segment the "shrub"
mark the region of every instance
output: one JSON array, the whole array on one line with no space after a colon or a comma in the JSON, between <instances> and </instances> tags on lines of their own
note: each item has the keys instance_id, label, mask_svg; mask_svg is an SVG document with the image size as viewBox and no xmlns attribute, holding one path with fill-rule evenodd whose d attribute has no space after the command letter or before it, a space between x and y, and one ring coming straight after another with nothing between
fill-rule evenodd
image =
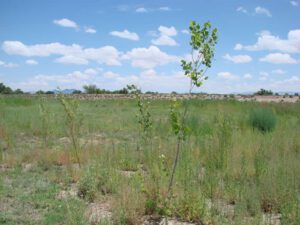
<instances>
[{"instance_id":1,"label":"shrub","mask_svg":"<svg viewBox=\"0 0 300 225\"><path fill-rule=\"evenodd\" d=\"M250 116L250 123L253 128L256 128L263 132L267 132L271 131L275 128L276 122L276 118L274 113L272 110L264 108L258 108L251 111Z\"/></svg>"},{"instance_id":2,"label":"shrub","mask_svg":"<svg viewBox=\"0 0 300 225\"><path fill-rule=\"evenodd\" d=\"M98 181L96 175L93 170L89 168L83 175L79 182L78 193L79 196L91 202L93 202L96 197L97 191L97 185Z\"/></svg>"}]
</instances>

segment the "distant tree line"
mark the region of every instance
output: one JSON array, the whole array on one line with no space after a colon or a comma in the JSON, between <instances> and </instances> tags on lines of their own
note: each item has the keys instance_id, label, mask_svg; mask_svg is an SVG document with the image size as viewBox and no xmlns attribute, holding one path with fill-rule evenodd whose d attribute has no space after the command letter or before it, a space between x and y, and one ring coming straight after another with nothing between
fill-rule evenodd
<instances>
[{"instance_id":1,"label":"distant tree line","mask_svg":"<svg viewBox=\"0 0 300 225\"><path fill-rule=\"evenodd\" d=\"M253 94L256 94L254 95L268 96L273 95L273 92L270 90L260 89L260 90Z\"/></svg>"},{"instance_id":2,"label":"distant tree line","mask_svg":"<svg viewBox=\"0 0 300 225\"><path fill-rule=\"evenodd\" d=\"M80 90L73 89L65 90L61 91L67 94L83 94L81 93L90 94L129 94L130 85L118 90L112 90L114 91L99 88L95 85L93 84L89 84L91 85L84 85L83 88L83 92ZM22 91L22 90L18 88L19 89L14 90L8 86L7 86L2 83L0 83L0 94L30 94L30 93ZM271 90L260 89L260 90L254 93L254 95L267 96L274 95L274 94ZM62 92L57 90L51 91L47 91L39 90L34 93L36 94L56 94L60 92ZM144 93L147 94L159 94L159 92L148 91ZM177 92L173 91L172 90L171 94L177 94ZM282 96L292 96L287 93ZM205 93L191 93L194 94L207 94ZM299 96L299 93L294 93L295 96ZM276 93L275 94L277 97L280 94ZM139 92L142 93L141 90L138 89Z\"/></svg>"},{"instance_id":3,"label":"distant tree line","mask_svg":"<svg viewBox=\"0 0 300 225\"><path fill-rule=\"evenodd\" d=\"M6 86L2 83L0 83L0 94L23 94L24 92L20 89L12 90L10 87Z\"/></svg>"},{"instance_id":4,"label":"distant tree line","mask_svg":"<svg viewBox=\"0 0 300 225\"><path fill-rule=\"evenodd\" d=\"M84 92L84 93L91 94L128 94L129 92L127 87L123 88L119 90L109 91L111 90L101 89L99 88L95 85L85 85L83 86Z\"/></svg>"}]
</instances>

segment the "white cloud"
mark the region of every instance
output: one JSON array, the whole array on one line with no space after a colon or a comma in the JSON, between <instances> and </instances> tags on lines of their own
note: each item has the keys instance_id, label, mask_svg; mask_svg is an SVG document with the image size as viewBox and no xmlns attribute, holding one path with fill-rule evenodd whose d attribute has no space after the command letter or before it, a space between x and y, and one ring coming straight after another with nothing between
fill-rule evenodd
<instances>
[{"instance_id":1,"label":"white cloud","mask_svg":"<svg viewBox=\"0 0 300 225\"><path fill-rule=\"evenodd\" d=\"M85 27L84 29L86 33L95 34L97 32L96 29L95 29L91 27Z\"/></svg>"},{"instance_id":2,"label":"white cloud","mask_svg":"<svg viewBox=\"0 0 300 225\"><path fill-rule=\"evenodd\" d=\"M158 29L161 35L171 36L175 36L177 35L177 31L175 27L171 26L172 27L160 26Z\"/></svg>"},{"instance_id":3,"label":"white cloud","mask_svg":"<svg viewBox=\"0 0 300 225\"><path fill-rule=\"evenodd\" d=\"M8 63L3 61L0 61L0 66L2 66L8 68L14 68L19 66L19 65L15 63L9 62Z\"/></svg>"},{"instance_id":4,"label":"white cloud","mask_svg":"<svg viewBox=\"0 0 300 225\"><path fill-rule=\"evenodd\" d=\"M244 74L243 78L246 79L252 79L253 76L251 74L247 73L248 74Z\"/></svg>"},{"instance_id":5,"label":"white cloud","mask_svg":"<svg viewBox=\"0 0 300 225\"><path fill-rule=\"evenodd\" d=\"M189 31L186 29L184 29L180 31L184 34L189 34Z\"/></svg>"},{"instance_id":6,"label":"white cloud","mask_svg":"<svg viewBox=\"0 0 300 225\"><path fill-rule=\"evenodd\" d=\"M66 18L64 18L62 19L54 20L53 23L60 26L65 27L78 29L80 27L76 24L77 23L73 21Z\"/></svg>"},{"instance_id":7,"label":"white cloud","mask_svg":"<svg viewBox=\"0 0 300 225\"><path fill-rule=\"evenodd\" d=\"M26 45L21 42L17 41L4 41L2 47L5 52L12 55L19 55L31 57L32 56L48 56L52 54L65 55L79 53L81 53L82 49L81 46L75 44L71 45L64 45L60 43L39 44L35 45Z\"/></svg>"},{"instance_id":8,"label":"white cloud","mask_svg":"<svg viewBox=\"0 0 300 225\"><path fill-rule=\"evenodd\" d=\"M252 61L252 58L248 55L238 55L232 56L228 54L227 54L223 56L223 58L229 61L231 61L235 63L248 63Z\"/></svg>"},{"instance_id":9,"label":"white cloud","mask_svg":"<svg viewBox=\"0 0 300 225\"><path fill-rule=\"evenodd\" d=\"M274 91L292 91L299 92L300 80L300 76L293 76L289 78L284 80L274 81L270 84L270 88L268 89L272 89Z\"/></svg>"},{"instance_id":10,"label":"white cloud","mask_svg":"<svg viewBox=\"0 0 300 225\"><path fill-rule=\"evenodd\" d=\"M257 42L253 45L248 45L244 46L240 44L236 44L235 49L236 50L240 50L244 49L250 51L271 50L275 50L283 52L294 53L300 52L300 29L296 30L292 30L288 32L287 39L281 39L277 36L272 35L270 32L266 31L260 32L259 35Z\"/></svg>"},{"instance_id":11,"label":"white cloud","mask_svg":"<svg viewBox=\"0 0 300 225\"><path fill-rule=\"evenodd\" d=\"M96 48L88 48L83 50L83 57L88 60L92 60L97 62L100 64L104 63L105 64L112 66L117 66L121 65L121 61L120 63L122 53L118 51L115 47L111 46L102 46L104 47Z\"/></svg>"},{"instance_id":12,"label":"white cloud","mask_svg":"<svg viewBox=\"0 0 300 225\"><path fill-rule=\"evenodd\" d=\"M265 56L266 57L260 58L261 63L262 62L266 62L276 64L296 64L300 62L290 56L289 54L283 53L272 53Z\"/></svg>"},{"instance_id":13,"label":"white cloud","mask_svg":"<svg viewBox=\"0 0 300 225\"><path fill-rule=\"evenodd\" d=\"M237 12L241 12L246 14L249 12L243 7L241 6L236 9Z\"/></svg>"},{"instance_id":14,"label":"white cloud","mask_svg":"<svg viewBox=\"0 0 300 225\"><path fill-rule=\"evenodd\" d=\"M59 55L63 56L55 60L58 62L71 64L87 64L87 61L92 60L97 62L101 64L102 63L109 65L121 65L120 59L121 53L115 47L111 46L105 46L98 48L89 48L83 49L80 45L74 44L70 45L66 45L59 43L40 44L32 45L26 45L21 42L17 41L5 41L2 46L2 49L7 53L13 55L19 55L28 57L37 56L44 57L52 55Z\"/></svg>"},{"instance_id":15,"label":"white cloud","mask_svg":"<svg viewBox=\"0 0 300 225\"><path fill-rule=\"evenodd\" d=\"M114 31L110 32L110 35L122 38L131 40L136 41L140 40L139 39L139 37L136 33L132 32L129 32L129 31L125 29L124 31Z\"/></svg>"},{"instance_id":16,"label":"white cloud","mask_svg":"<svg viewBox=\"0 0 300 225\"><path fill-rule=\"evenodd\" d=\"M138 8L136 10L137 13L145 13L149 11L145 8L143 7L142 7Z\"/></svg>"},{"instance_id":17,"label":"white cloud","mask_svg":"<svg viewBox=\"0 0 300 225\"><path fill-rule=\"evenodd\" d=\"M55 89L58 87L63 88L61 89L68 88L76 88L81 89L83 85L91 83L97 74L98 75L100 71L101 73L101 69L87 68L89 69L87 69L83 71L74 71L70 73L57 75L56 74L50 75L41 74L34 76L26 81L24 82L19 83L19 87L22 89L30 91L35 90L41 89L48 90Z\"/></svg>"},{"instance_id":18,"label":"white cloud","mask_svg":"<svg viewBox=\"0 0 300 225\"><path fill-rule=\"evenodd\" d=\"M272 16L269 10L265 8L258 6L255 8L255 13L258 14L265 15L269 17L273 17Z\"/></svg>"},{"instance_id":19,"label":"white cloud","mask_svg":"<svg viewBox=\"0 0 300 225\"><path fill-rule=\"evenodd\" d=\"M170 37L165 35L163 35L159 36L157 39L153 39L151 42L155 45L173 46L174 46L178 45L176 41Z\"/></svg>"},{"instance_id":20,"label":"white cloud","mask_svg":"<svg viewBox=\"0 0 300 225\"><path fill-rule=\"evenodd\" d=\"M242 45L239 43L235 45L234 50L242 50L243 46L244 45Z\"/></svg>"},{"instance_id":21,"label":"white cloud","mask_svg":"<svg viewBox=\"0 0 300 225\"><path fill-rule=\"evenodd\" d=\"M156 45L174 46L178 45L176 41L172 38L170 37L178 35L177 34L177 31L175 27L171 26L172 27L160 26L158 29L158 30L160 33L158 38L152 40L151 42Z\"/></svg>"},{"instance_id":22,"label":"white cloud","mask_svg":"<svg viewBox=\"0 0 300 225\"><path fill-rule=\"evenodd\" d=\"M275 69L277 70L273 70L272 73L274 74L281 75L286 74L286 71L279 69Z\"/></svg>"},{"instance_id":23,"label":"white cloud","mask_svg":"<svg viewBox=\"0 0 300 225\"><path fill-rule=\"evenodd\" d=\"M161 6L163 7L155 8L148 8L142 7L136 8L135 12L140 13L158 12L156 11L164 12L171 11L172 9L170 7L166 6Z\"/></svg>"},{"instance_id":24,"label":"white cloud","mask_svg":"<svg viewBox=\"0 0 300 225\"><path fill-rule=\"evenodd\" d=\"M293 6L298 6L300 4L296 1L290 1L290 4Z\"/></svg>"},{"instance_id":25,"label":"white cloud","mask_svg":"<svg viewBox=\"0 0 300 225\"><path fill-rule=\"evenodd\" d=\"M59 58L55 60L56 62L64 64L72 64L83 65L87 65L89 61L84 58L77 56L70 55L66 55L64 56Z\"/></svg>"},{"instance_id":26,"label":"white cloud","mask_svg":"<svg viewBox=\"0 0 300 225\"><path fill-rule=\"evenodd\" d=\"M227 80L239 80L239 77L238 76L233 74L229 72L219 72L217 75L219 78Z\"/></svg>"},{"instance_id":27,"label":"white cloud","mask_svg":"<svg viewBox=\"0 0 300 225\"><path fill-rule=\"evenodd\" d=\"M160 8L157 10L164 11L171 11L171 8L166 6L162 7L158 7Z\"/></svg>"},{"instance_id":28,"label":"white cloud","mask_svg":"<svg viewBox=\"0 0 300 225\"><path fill-rule=\"evenodd\" d=\"M26 59L26 64L31 65L36 65L39 63L37 61L32 59L28 59L27 61Z\"/></svg>"},{"instance_id":29,"label":"white cloud","mask_svg":"<svg viewBox=\"0 0 300 225\"><path fill-rule=\"evenodd\" d=\"M153 68L157 66L179 61L179 59L177 56L169 55L166 53L161 51L158 47L154 46L150 46L149 48L135 48L128 52L123 56L123 59L131 60L131 64L133 67L137 67L147 69Z\"/></svg>"}]
</instances>

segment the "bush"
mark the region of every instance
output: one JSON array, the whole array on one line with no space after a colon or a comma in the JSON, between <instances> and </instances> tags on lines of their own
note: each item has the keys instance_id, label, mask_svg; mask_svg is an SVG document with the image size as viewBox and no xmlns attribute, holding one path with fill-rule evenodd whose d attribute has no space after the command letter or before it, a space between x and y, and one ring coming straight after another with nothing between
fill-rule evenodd
<instances>
[{"instance_id":1,"label":"bush","mask_svg":"<svg viewBox=\"0 0 300 225\"><path fill-rule=\"evenodd\" d=\"M258 109L254 109L250 114L250 123L253 128L256 128L263 132L267 132L271 131L275 128L276 122L276 118L274 113L272 110L264 108L256 108Z\"/></svg>"},{"instance_id":2,"label":"bush","mask_svg":"<svg viewBox=\"0 0 300 225\"><path fill-rule=\"evenodd\" d=\"M79 196L89 201L89 202L93 202L96 197L97 192L98 192L97 188L98 182L96 175L90 168L85 172L87 173L84 173L79 182L78 193Z\"/></svg>"}]
</instances>

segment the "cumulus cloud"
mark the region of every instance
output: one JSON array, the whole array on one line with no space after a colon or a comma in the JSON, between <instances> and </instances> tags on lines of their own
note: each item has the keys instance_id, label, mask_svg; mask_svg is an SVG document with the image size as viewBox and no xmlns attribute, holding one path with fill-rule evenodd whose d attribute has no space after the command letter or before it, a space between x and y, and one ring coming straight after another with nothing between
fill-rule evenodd
<instances>
[{"instance_id":1,"label":"cumulus cloud","mask_svg":"<svg viewBox=\"0 0 300 225\"><path fill-rule=\"evenodd\" d=\"M274 64L295 64L299 63L299 61L293 58L288 54L284 53L273 53L269 54L264 57L260 58L261 63L262 62L266 62Z\"/></svg>"},{"instance_id":2,"label":"cumulus cloud","mask_svg":"<svg viewBox=\"0 0 300 225\"><path fill-rule=\"evenodd\" d=\"M259 35L258 39L256 43L252 45L247 45L243 46L242 44L236 44L235 48L233 49L238 50L242 50L242 49L250 51L271 50L275 50L283 52L294 53L299 53L300 51L300 29L296 30L292 30L288 32L287 39L282 39L277 36L272 35L269 31L264 31L259 33Z\"/></svg>"},{"instance_id":3,"label":"cumulus cloud","mask_svg":"<svg viewBox=\"0 0 300 225\"><path fill-rule=\"evenodd\" d=\"M234 50L242 50L243 46L243 45L239 43L235 45Z\"/></svg>"},{"instance_id":4,"label":"cumulus cloud","mask_svg":"<svg viewBox=\"0 0 300 225\"><path fill-rule=\"evenodd\" d=\"M85 27L84 30L86 33L95 34L97 32L96 29L95 29L91 27Z\"/></svg>"},{"instance_id":5,"label":"cumulus cloud","mask_svg":"<svg viewBox=\"0 0 300 225\"><path fill-rule=\"evenodd\" d=\"M83 71L74 71L70 73L57 75L57 74L48 75L42 74L36 75L32 77L28 80L24 82L19 83L19 87L23 88L22 89L30 91L40 89L54 89L58 86L62 88L77 88L81 89L84 84L88 84L92 82L93 78L100 73L101 69L96 68L89 68Z\"/></svg>"},{"instance_id":6,"label":"cumulus cloud","mask_svg":"<svg viewBox=\"0 0 300 225\"><path fill-rule=\"evenodd\" d=\"M157 66L179 61L179 59L177 56L169 55L166 53L160 50L158 47L154 46L150 46L149 48L135 48L128 52L123 56L123 59L131 60L131 65L134 67L142 68L147 69L153 68Z\"/></svg>"},{"instance_id":7,"label":"cumulus cloud","mask_svg":"<svg viewBox=\"0 0 300 225\"><path fill-rule=\"evenodd\" d=\"M56 62L64 64L73 64L82 65L86 65L88 64L88 60L79 56L70 55L66 55L64 56L59 58L55 60Z\"/></svg>"},{"instance_id":8,"label":"cumulus cloud","mask_svg":"<svg viewBox=\"0 0 300 225\"><path fill-rule=\"evenodd\" d=\"M15 55L19 55L29 57L35 56L44 57L52 55L59 55L63 56L55 60L58 62L68 64L86 64L90 60L95 61L101 64L102 63L109 65L121 65L120 59L121 53L115 47L111 46L105 46L98 48L89 48L83 49L80 45L74 44L70 45L66 45L59 43L40 44L32 45L26 45L21 42L17 41L5 41L2 46L2 49L8 54Z\"/></svg>"},{"instance_id":9,"label":"cumulus cloud","mask_svg":"<svg viewBox=\"0 0 300 225\"><path fill-rule=\"evenodd\" d=\"M155 45L159 45L172 46L176 46L177 44L177 43L174 39L170 37L165 35L163 35L159 36L157 39L153 39L151 42Z\"/></svg>"},{"instance_id":10,"label":"cumulus cloud","mask_svg":"<svg viewBox=\"0 0 300 225\"><path fill-rule=\"evenodd\" d=\"M189 31L186 29L184 29L180 31L184 34L189 34Z\"/></svg>"},{"instance_id":11,"label":"cumulus cloud","mask_svg":"<svg viewBox=\"0 0 300 225\"><path fill-rule=\"evenodd\" d=\"M139 38L138 34L137 34L133 32L129 32L129 31L125 29L124 31L114 31L110 32L110 35L115 36L121 38L132 40L134 41L138 41L139 39Z\"/></svg>"},{"instance_id":12,"label":"cumulus cloud","mask_svg":"<svg viewBox=\"0 0 300 225\"><path fill-rule=\"evenodd\" d=\"M273 17L272 16L271 12L267 9L259 6L258 5L255 9L255 13L258 14L265 15L269 17Z\"/></svg>"},{"instance_id":13,"label":"cumulus cloud","mask_svg":"<svg viewBox=\"0 0 300 225\"><path fill-rule=\"evenodd\" d=\"M241 6L237 8L236 11L239 12L246 14L249 12L243 7Z\"/></svg>"},{"instance_id":14,"label":"cumulus cloud","mask_svg":"<svg viewBox=\"0 0 300 225\"><path fill-rule=\"evenodd\" d=\"M39 63L37 61L32 59L28 59L27 61L26 59L26 64L31 65L36 65Z\"/></svg>"},{"instance_id":15,"label":"cumulus cloud","mask_svg":"<svg viewBox=\"0 0 300 225\"><path fill-rule=\"evenodd\" d=\"M160 26L158 29L161 35L172 36L176 36L177 34L177 29L176 31L175 27L171 26L172 27Z\"/></svg>"},{"instance_id":16,"label":"cumulus cloud","mask_svg":"<svg viewBox=\"0 0 300 225\"><path fill-rule=\"evenodd\" d=\"M229 72L219 72L217 75L219 78L227 80L239 80L239 76L233 74Z\"/></svg>"},{"instance_id":17,"label":"cumulus cloud","mask_svg":"<svg viewBox=\"0 0 300 225\"><path fill-rule=\"evenodd\" d=\"M73 21L66 18L61 18L63 19L53 20L53 22L54 24L64 27L72 28L77 29L79 29L79 27L76 23L76 22Z\"/></svg>"},{"instance_id":18,"label":"cumulus cloud","mask_svg":"<svg viewBox=\"0 0 300 225\"><path fill-rule=\"evenodd\" d=\"M145 13L149 11L145 8L143 7L142 7L138 8L136 10L137 13Z\"/></svg>"},{"instance_id":19,"label":"cumulus cloud","mask_svg":"<svg viewBox=\"0 0 300 225\"><path fill-rule=\"evenodd\" d=\"M140 13L158 12L156 11L164 12L171 11L172 9L170 7L166 6L162 6L162 7L155 8L151 8L139 7L135 9L135 12Z\"/></svg>"},{"instance_id":20,"label":"cumulus cloud","mask_svg":"<svg viewBox=\"0 0 300 225\"><path fill-rule=\"evenodd\" d=\"M162 7L158 7L160 8L157 10L164 11L171 11L171 8L166 6Z\"/></svg>"},{"instance_id":21,"label":"cumulus cloud","mask_svg":"<svg viewBox=\"0 0 300 225\"><path fill-rule=\"evenodd\" d=\"M177 35L177 31L174 26L169 27L163 26L161 26L158 28L159 34L158 38L152 40L151 42L156 45L174 46L178 45L176 41L171 37Z\"/></svg>"},{"instance_id":22,"label":"cumulus cloud","mask_svg":"<svg viewBox=\"0 0 300 225\"><path fill-rule=\"evenodd\" d=\"M232 56L228 54L227 54L223 56L223 58L229 61L236 63L248 63L252 61L252 58L248 55L238 55Z\"/></svg>"},{"instance_id":23,"label":"cumulus cloud","mask_svg":"<svg viewBox=\"0 0 300 225\"><path fill-rule=\"evenodd\" d=\"M8 68L13 68L18 67L18 64L10 62L6 63L8 62L0 61L0 66Z\"/></svg>"}]
</instances>

